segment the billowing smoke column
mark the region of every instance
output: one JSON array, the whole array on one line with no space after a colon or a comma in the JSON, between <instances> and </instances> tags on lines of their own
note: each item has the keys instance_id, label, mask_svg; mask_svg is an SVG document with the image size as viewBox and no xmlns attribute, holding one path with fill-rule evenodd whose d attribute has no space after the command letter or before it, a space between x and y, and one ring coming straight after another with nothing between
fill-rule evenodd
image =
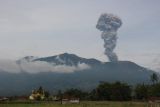
<instances>
[{"instance_id":1,"label":"billowing smoke column","mask_svg":"<svg viewBox=\"0 0 160 107\"><path fill-rule=\"evenodd\" d=\"M101 36L104 41L105 55L107 55L109 59L111 62L115 62L118 61L118 57L117 57L116 53L113 52L114 48L116 47L117 37L117 32L118 28L122 25L122 22L120 18L112 14L104 13L106 14L102 14L99 19L97 23L96 28L100 30L101 32L102 30L102 32Z\"/></svg>"}]
</instances>

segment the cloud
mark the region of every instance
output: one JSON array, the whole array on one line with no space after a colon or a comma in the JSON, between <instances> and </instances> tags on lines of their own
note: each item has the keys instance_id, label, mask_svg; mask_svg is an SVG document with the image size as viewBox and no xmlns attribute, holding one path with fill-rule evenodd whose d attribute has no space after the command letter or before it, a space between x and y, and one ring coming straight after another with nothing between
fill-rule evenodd
<instances>
[{"instance_id":1,"label":"cloud","mask_svg":"<svg viewBox=\"0 0 160 107\"><path fill-rule=\"evenodd\" d=\"M7 71L5 72L18 73L23 72L32 73L47 72L65 73L71 73L77 71L85 70L86 69L90 69L90 66L84 63L80 63L76 66L60 65L56 65L53 63L49 63L41 61L30 62L26 61L23 61L19 64L15 62L17 61L5 60L0 60L0 70Z\"/></svg>"},{"instance_id":2,"label":"cloud","mask_svg":"<svg viewBox=\"0 0 160 107\"><path fill-rule=\"evenodd\" d=\"M0 60L0 70L6 71L9 72L16 73L20 72L20 68L19 67L14 61L8 60Z\"/></svg>"}]
</instances>

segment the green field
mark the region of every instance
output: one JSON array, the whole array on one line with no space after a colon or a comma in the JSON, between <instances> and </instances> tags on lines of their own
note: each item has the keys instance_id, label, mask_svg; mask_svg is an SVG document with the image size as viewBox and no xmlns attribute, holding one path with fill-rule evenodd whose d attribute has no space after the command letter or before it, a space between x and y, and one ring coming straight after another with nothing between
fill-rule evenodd
<instances>
[{"instance_id":1,"label":"green field","mask_svg":"<svg viewBox=\"0 0 160 107\"><path fill-rule=\"evenodd\" d=\"M0 107L160 107L160 104L155 104L157 103L152 104L140 102L106 102L108 101L104 102L96 102L92 101L90 102L82 102L79 104L65 104L63 105L58 102L49 102L33 103L8 103L0 104Z\"/></svg>"}]
</instances>

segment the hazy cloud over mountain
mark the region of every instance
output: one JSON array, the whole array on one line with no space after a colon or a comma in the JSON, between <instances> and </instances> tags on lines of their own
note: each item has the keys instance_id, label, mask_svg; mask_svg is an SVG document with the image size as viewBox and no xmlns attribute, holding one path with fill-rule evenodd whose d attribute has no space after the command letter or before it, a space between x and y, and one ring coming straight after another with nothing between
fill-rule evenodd
<instances>
[{"instance_id":1,"label":"hazy cloud over mountain","mask_svg":"<svg viewBox=\"0 0 160 107\"><path fill-rule=\"evenodd\" d=\"M18 73L22 72L33 73L46 72L50 72L65 73L71 73L77 71L85 70L86 69L90 69L90 66L84 63L80 63L76 66L60 65L56 65L53 63L49 63L41 61L30 62L26 61L22 61L21 64L19 64L15 61L7 60L0 60L0 70L1 70L12 73Z\"/></svg>"},{"instance_id":2,"label":"hazy cloud over mountain","mask_svg":"<svg viewBox=\"0 0 160 107\"><path fill-rule=\"evenodd\" d=\"M77 0L79 1L71 0L68 1L64 0L0 0L0 54L0 59L13 59L15 60L21 57L30 55L37 56L49 56L61 53L66 52L74 53L83 57L90 58L95 58L104 61L108 61L103 54L104 51L103 46L103 42L100 37L100 33L95 27L97 20L101 13L105 13L106 12L115 14L119 16L123 21L123 26L119 29L118 34L119 40L118 38L117 45L115 51L119 57L120 60L130 60L142 65L146 65L153 68L149 63L153 61L152 57L148 56L148 54L159 54L160 50L159 45L160 47L160 29L159 31L160 26L159 21L160 23L160 10L159 3L160 5L160 0L115 0ZM144 57L142 55L143 53Z\"/></svg>"}]
</instances>

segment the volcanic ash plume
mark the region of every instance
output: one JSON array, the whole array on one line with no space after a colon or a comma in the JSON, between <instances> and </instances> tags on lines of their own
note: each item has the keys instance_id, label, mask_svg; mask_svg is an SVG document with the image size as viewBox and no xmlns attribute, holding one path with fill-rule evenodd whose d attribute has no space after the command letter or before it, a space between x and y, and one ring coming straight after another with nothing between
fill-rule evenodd
<instances>
[{"instance_id":1,"label":"volcanic ash plume","mask_svg":"<svg viewBox=\"0 0 160 107\"><path fill-rule=\"evenodd\" d=\"M102 14L99 19L97 23L96 28L100 30L101 32L102 30L102 32L101 36L104 41L105 55L107 55L110 61L114 62L118 61L118 57L117 57L116 53L113 52L114 48L116 47L117 37L117 32L118 28L122 25L122 22L120 18L112 14L104 13L106 14Z\"/></svg>"}]
</instances>

